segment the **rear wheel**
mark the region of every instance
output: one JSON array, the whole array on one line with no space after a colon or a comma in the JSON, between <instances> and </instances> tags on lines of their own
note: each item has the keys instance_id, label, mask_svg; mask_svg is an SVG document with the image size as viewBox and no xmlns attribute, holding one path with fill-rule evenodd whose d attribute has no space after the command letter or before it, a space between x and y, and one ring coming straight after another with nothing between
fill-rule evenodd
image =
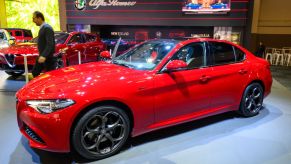
<instances>
[{"instance_id":1,"label":"rear wheel","mask_svg":"<svg viewBox=\"0 0 291 164\"><path fill-rule=\"evenodd\" d=\"M118 152L122 147L125 143L129 135L130 129L130 124L129 119L125 112L121 109L113 106L102 106L94 108L86 113L80 118L75 127L72 133L72 144L75 151L85 158L90 159L100 159L108 157Z\"/></svg>"},{"instance_id":2,"label":"rear wheel","mask_svg":"<svg viewBox=\"0 0 291 164\"><path fill-rule=\"evenodd\" d=\"M18 77L16 76L21 76L24 72L25 71L5 71L8 75Z\"/></svg>"},{"instance_id":3,"label":"rear wheel","mask_svg":"<svg viewBox=\"0 0 291 164\"><path fill-rule=\"evenodd\" d=\"M262 86L258 83L253 83L248 86L247 87L244 92L240 105L240 108L238 112L242 115L246 117L250 117L258 114L262 107L264 95L264 92Z\"/></svg>"}]
</instances>

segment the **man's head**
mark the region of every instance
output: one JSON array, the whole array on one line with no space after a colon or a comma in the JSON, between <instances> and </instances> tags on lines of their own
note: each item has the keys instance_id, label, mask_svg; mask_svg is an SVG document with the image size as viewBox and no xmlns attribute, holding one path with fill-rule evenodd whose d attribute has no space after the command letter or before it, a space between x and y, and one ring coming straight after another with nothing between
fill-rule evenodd
<instances>
[{"instance_id":1,"label":"man's head","mask_svg":"<svg viewBox=\"0 0 291 164\"><path fill-rule=\"evenodd\" d=\"M33 14L33 22L38 26L40 26L45 20L45 19L42 13L38 11L35 11Z\"/></svg>"}]
</instances>

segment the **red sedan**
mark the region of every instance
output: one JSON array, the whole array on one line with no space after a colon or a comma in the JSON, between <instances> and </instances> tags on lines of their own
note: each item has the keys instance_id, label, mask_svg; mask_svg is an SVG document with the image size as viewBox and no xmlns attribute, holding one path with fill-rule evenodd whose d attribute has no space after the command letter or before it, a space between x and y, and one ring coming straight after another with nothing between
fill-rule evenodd
<instances>
[{"instance_id":1,"label":"red sedan","mask_svg":"<svg viewBox=\"0 0 291 164\"><path fill-rule=\"evenodd\" d=\"M270 92L272 81L269 63L262 59L256 57L244 48L225 41L206 39L196 39L183 41L169 40L152 40L139 44L124 54L109 61L103 61L68 67L43 74L30 82L17 92L17 117L21 133L28 138L32 147L59 152L68 152L73 149L85 158L94 159L101 159L112 155L120 150L129 136L136 136L151 131L217 114L229 111L236 111L243 116L248 117L257 115L262 108L263 100ZM110 57L107 51L101 53L101 57Z\"/></svg>"},{"instance_id":2,"label":"red sedan","mask_svg":"<svg viewBox=\"0 0 291 164\"><path fill-rule=\"evenodd\" d=\"M97 61L100 52L106 50L106 46L96 35L88 33L82 32L72 32L70 33L58 32L55 33L56 47L56 53L54 54L57 59L58 68L70 65L78 64L78 54L80 51L81 57L81 62L84 63L88 62ZM38 52L36 44L36 38L30 43L23 43L0 50L0 69L5 70L6 73L13 76L18 76L24 73L24 55L27 55L28 68L30 71L35 63L37 55L38 57Z\"/></svg>"}]
</instances>

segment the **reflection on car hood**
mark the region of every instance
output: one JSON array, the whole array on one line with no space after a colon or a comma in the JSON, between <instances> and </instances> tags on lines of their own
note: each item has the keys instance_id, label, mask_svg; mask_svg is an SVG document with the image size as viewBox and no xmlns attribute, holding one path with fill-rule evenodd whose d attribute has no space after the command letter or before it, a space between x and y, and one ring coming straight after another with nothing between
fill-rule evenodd
<instances>
[{"instance_id":1,"label":"reflection on car hood","mask_svg":"<svg viewBox=\"0 0 291 164\"><path fill-rule=\"evenodd\" d=\"M12 46L5 48L1 49L1 51L0 52L4 54L19 54L17 55L26 54L37 54L38 52L37 47L34 45L12 45Z\"/></svg>"},{"instance_id":2,"label":"reflection on car hood","mask_svg":"<svg viewBox=\"0 0 291 164\"><path fill-rule=\"evenodd\" d=\"M36 78L30 82L23 88L17 93L26 97L26 99L30 97L36 97L35 94L42 95L42 98L48 96L47 98L50 98L49 95L54 93L54 97L56 96L55 93L58 93L61 99L66 90L74 90L83 89L85 84L88 87L95 87L100 84L105 85L110 85L109 82L118 82L118 80L136 77L139 71L131 69L125 67L104 62L94 62L92 63L85 64L69 67L68 67L46 73Z\"/></svg>"}]
</instances>

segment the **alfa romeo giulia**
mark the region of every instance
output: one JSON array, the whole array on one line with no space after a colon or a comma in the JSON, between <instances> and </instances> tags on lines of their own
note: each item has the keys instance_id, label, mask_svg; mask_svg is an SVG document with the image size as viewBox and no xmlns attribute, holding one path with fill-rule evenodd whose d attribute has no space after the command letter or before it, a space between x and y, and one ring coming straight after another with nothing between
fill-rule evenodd
<instances>
[{"instance_id":1,"label":"alfa romeo giulia","mask_svg":"<svg viewBox=\"0 0 291 164\"><path fill-rule=\"evenodd\" d=\"M82 156L89 159L100 159L108 157L118 152L129 138L148 132L186 122L229 111L236 111L244 117L256 116L262 108L264 99L271 91L272 80L269 63L263 59L256 57L247 50L230 42L210 39L192 39L183 41L173 40L150 40L137 45L118 57L111 59L108 51L102 51L101 56L109 60L67 67L45 73L34 79L17 92L17 115L20 131L29 141L31 147L57 152L67 152L74 150Z\"/></svg>"}]
</instances>

